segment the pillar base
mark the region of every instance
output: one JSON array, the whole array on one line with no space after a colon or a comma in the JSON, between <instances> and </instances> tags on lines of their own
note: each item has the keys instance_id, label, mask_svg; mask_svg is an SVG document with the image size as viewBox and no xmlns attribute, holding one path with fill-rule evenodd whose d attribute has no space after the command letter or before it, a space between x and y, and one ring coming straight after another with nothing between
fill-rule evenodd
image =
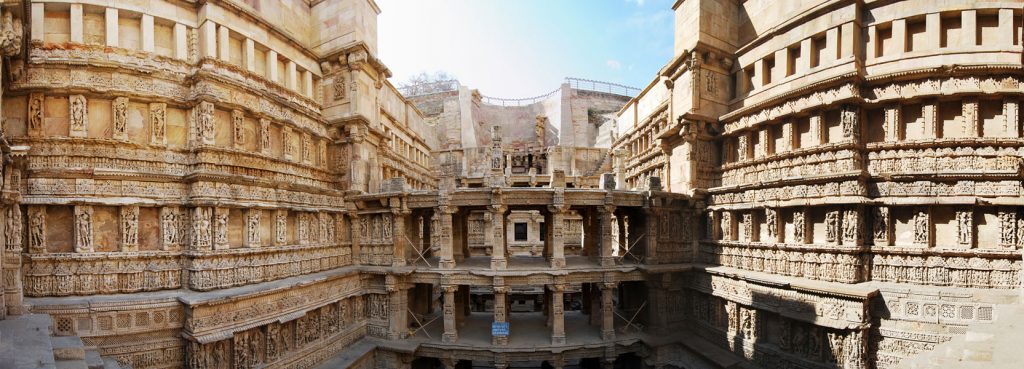
<instances>
[{"instance_id":1,"label":"pillar base","mask_svg":"<svg viewBox=\"0 0 1024 369\"><path fill-rule=\"evenodd\" d=\"M564 345L566 342L566 338L563 334L562 336L552 336L551 341L552 341L552 345Z\"/></svg>"},{"instance_id":2,"label":"pillar base","mask_svg":"<svg viewBox=\"0 0 1024 369\"><path fill-rule=\"evenodd\" d=\"M442 260L440 261L439 262L439 267L442 269L454 269L457 263L453 260Z\"/></svg>"},{"instance_id":3,"label":"pillar base","mask_svg":"<svg viewBox=\"0 0 1024 369\"><path fill-rule=\"evenodd\" d=\"M552 258L550 261L551 268L565 268L566 266L566 259L562 258Z\"/></svg>"},{"instance_id":4,"label":"pillar base","mask_svg":"<svg viewBox=\"0 0 1024 369\"><path fill-rule=\"evenodd\" d=\"M496 258L492 258L491 261L491 269L506 269L507 267L507 259L502 258L500 259Z\"/></svg>"},{"instance_id":5,"label":"pillar base","mask_svg":"<svg viewBox=\"0 0 1024 369\"><path fill-rule=\"evenodd\" d=\"M506 346L508 343L508 337L506 336L492 336L492 345L497 346Z\"/></svg>"},{"instance_id":6,"label":"pillar base","mask_svg":"<svg viewBox=\"0 0 1024 369\"><path fill-rule=\"evenodd\" d=\"M615 331L613 330L602 330L602 340L606 340L606 341L615 339Z\"/></svg>"},{"instance_id":7,"label":"pillar base","mask_svg":"<svg viewBox=\"0 0 1024 369\"><path fill-rule=\"evenodd\" d=\"M600 266L605 267L615 266L616 264L615 259L612 257L600 257L599 262Z\"/></svg>"},{"instance_id":8,"label":"pillar base","mask_svg":"<svg viewBox=\"0 0 1024 369\"><path fill-rule=\"evenodd\" d=\"M456 333L447 333L447 332L442 335L442 342L445 343L455 343L458 339L458 334Z\"/></svg>"}]
</instances>

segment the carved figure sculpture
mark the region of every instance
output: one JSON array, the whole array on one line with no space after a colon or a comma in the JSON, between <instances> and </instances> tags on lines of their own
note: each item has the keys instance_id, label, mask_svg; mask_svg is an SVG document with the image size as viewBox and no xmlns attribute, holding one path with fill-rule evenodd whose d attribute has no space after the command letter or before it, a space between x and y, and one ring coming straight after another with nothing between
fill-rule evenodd
<instances>
[{"instance_id":1,"label":"carved figure sculpture","mask_svg":"<svg viewBox=\"0 0 1024 369\"><path fill-rule=\"evenodd\" d=\"M31 93L29 99L28 125L29 133L33 135L40 134L43 127L43 119L44 95L41 93Z\"/></svg>"},{"instance_id":2,"label":"carved figure sculpture","mask_svg":"<svg viewBox=\"0 0 1024 369\"><path fill-rule=\"evenodd\" d=\"M70 98L70 135L73 137L83 137L87 135L88 118L87 113L87 103L86 98L82 95L72 95Z\"/></svg>"},{"instance_id":3,"label":"carved figure sculpture","mask_svg":"<svg viewBox=\"0 0 1024 369\"><path fill-rule=\"evenodd\" d=\"M112 134L114 139L125 140L127 139L127 124L128 98L124 97L120 97L113 100L113 132Z\"/></svg>"}]
</instances>

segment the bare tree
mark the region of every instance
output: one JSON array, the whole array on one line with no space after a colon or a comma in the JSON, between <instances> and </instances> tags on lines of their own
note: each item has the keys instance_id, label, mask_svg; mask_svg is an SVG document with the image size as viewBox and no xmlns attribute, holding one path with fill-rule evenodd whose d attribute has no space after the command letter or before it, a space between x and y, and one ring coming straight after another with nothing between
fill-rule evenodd
<instances>
[{"instance_id":1,"label":"bare tree","mask_svg":"<svg viewBox=\"0 0 1024 369\"><path fill-rule=\"evenodd\" d=\"M398 87L406 96L413 96L429 94L456 90L459 84L455 76L443 71L438 71L430 73L424 71L409 77L406 81L400 83Z\"/></svg>"}]
</instances>

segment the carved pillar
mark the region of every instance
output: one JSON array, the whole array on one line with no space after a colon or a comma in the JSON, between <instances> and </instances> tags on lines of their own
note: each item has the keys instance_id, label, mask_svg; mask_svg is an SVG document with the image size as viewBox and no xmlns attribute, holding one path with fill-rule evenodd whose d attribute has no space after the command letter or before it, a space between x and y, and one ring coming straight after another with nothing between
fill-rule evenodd
<instances>
[{"instance_id":1,"label":"carved pillar","mask_svg":"<svg viewBox=\"0 0 1024 369\"><path fill-rule=\"evenodd\" d=\"M1020 129L1018 124L1019 120L1019 103L1013 98L1008 98L1003 100L1003 113L1005 117L1004 121L1004 129L1008 137L1019 137L1020 133Z\"/></svg>"},{"instance_id":2,"label":"carved pillar","mask_svg":"<svg viewBox=\"0 0 1024 369\"><path fill-rule=\"evenodd\" d=\"M434 214L440 217L440 228L437 233L440 245L440 259L439 264L441 269L452 269L455 267L453 237L452 230L452 216L458 209L450 206L439 206Z\"/></svg>"},{"instance_id":3,"label":"carved pillar","mask_svg":"<svg viewBox=\"0 0 1024 369\"><path fill-rule=\"evenodd\" d=\"M123 206L119 208L120 215L120 230L121 236L120 251L125 252L134 252L138 251L139 241L139 206Z\"/></svg>"},{"instance_id":4,"label":"carved pillar","mask_svg":"<svg viewBox=\"0 0 1024 369\"><path fill-rule=\"evenodd\" d=\"M602 339L607 341L615 339L614 318L614 293L618 283L612 282L605 282L600 284L601 290L602 333Z\"/></svg>"},{"instance_id":5,"label":"carved pillar","mask_svg":"<svg viewBox=\"0 0 1024 369\"><path fill-rule=\"evenodd\" d=\"M359 264L361 259L361 234L357 228L360 223L359 215L355 211L355 209L350 209L345 215L348 220L346 225L347 227L347 231L351 244L351 256L353 264Z\"/></svg>"},{"instance_id":6,"label":"carved pillar","mask_svg":"<svg viewBox=\"0 0 1024 369\"><path fill-rule=\"evenodd\" d=\"M215 207L213 213L214 217L213 224L213 249L218 250L229 248L228 239L228 226L229 208Z\"/></svg>"},{"instance_id":7,"label":"carved pillar","mask_svg":"<svg viewBox=\"0 0 1024 369\"><path fill-rule=\"evenodd\" d=\"M893 105L885 108L885 113L883 125L883 130L884 140L887 142L892 142L899 141L900 137L900 109L899 105Z\"/></svg>"},{"instance_id":8,"label":"carved pillar","mask_svg":"<svg viewBox=\"0 0 1024 369\"><path fill-rule=\"evenodd\" d=\"M455 294L458 289L458 285L442 285L443 297L443 308L444 330L442 341L445 343L453 343L457 341L458 337L455 312Z\"/></svg>"},{"instance_id":9,"label":"carved pillar","mask_svg":"<svg viewBox=\"0 0 1024 369\"><path fill-rule=\"evenodd\" d=\"M659 233L659 225L661 218L668 215L659 208L645 208L644 213L646 218L645 221L646 235L642 235L645 239L646 248L643 255L644 262L650 264L658 264L658 240L662 237ZM626 247L632 246L632 242L628 238L626 241ZM679 227L689 227L686 225L682 224L678 224ZM683 221L688 221L688 218L682 217ZM666 229L665 232L670 231Z\"/></svg>"},{"instance_id":10,"label":"carved pillar","mask_svg":"<svg viewBox=\"0 0 1024 369\"><path fill-rule=\"evenodd\" d=\"M385 288L389 295L388 316L390 328L388 334L388 338L393 340L406 338L408 334L408 295L407 290L394 274L390 274L385 277Z\"/></svg>"},{"instance_id":11,"label":"carved pillar","mask_svg":"<svg viewBox=\"0 0 1024 369\"><path fill-rule=\"evenodd\" d=\"M565 216L568 212L568 206L547 206L551 216L551 224L547 227L550 231L550 237L551 255L550 264L552 269L560 269L566 267L566 261L564 252Z\"/></svg>"},{"instance_id":12,"label":"carved pillar","mask_svg":"<svg viewBox=\"0 0 1024 369\"><path fill-rule=\"evenodd\" d=\"M614 225L613 217L616 206L607 204L597 208L600 223L599 236L600 243L599 248L599 262L601 266L611 266L615 265L615 260L613 255L614 249L614 241L612 229Z\"/></svg>"},{"instance_id":13,"label":"carved pillar","mask_svg":"<svg viewBox=\"0 0 1024 369\"><path fill-rule=\"evenodd\" d=\"M27 237L29 253L38 254L46 253L46 236L47 232L46 219L46 205L31 205L27 207L28 211L28 225L29 227Z\"/></svg>"},{"instance_id":14,"label":"carved pillar","mask_svg":"<svg viewBox=\"0 0 1024 369\"><path fill-rule=\"evenodd\" d=\"M963 100L962 113L965 125L964 126L964 133L965 137L979 137L982 135L981 128L979 121L978 111L979 103L976 98L968 98Z\"/></svg>"},{"instance_id":15,"label":"carved pillar","mask_svg":"<svg viewBox=\"0 0 1024 369\"><path fill-rule=\"evenodd\" d=\"M551 324L552 334L551 339L552 345L564 345L566 341L566 336L564 324L564 296L563 294L565 286L561 284L554 284L549 286L551 295Z\"/></svg>"},{"instance_id":16,"label":"carved pillar","mask_svg":"<svg viewBox=\"0 0 1024 369\"><path fill-rule=\"evenodd\" d=\"M405 266L407 262L406 257L408 248L412 246L409 243L409 239L406 234L406 221L412 210L407 209L404 205L392 206L391 213L393 220L391 223L392 229L392 238L394 247L393 252L394 256L391 264L396 267Z\"/></svg>"},{"instance_id":17,"label":"carved pillar","mask_svg":"<svg viewBox=\"0 0 1024 369\"><path fill-rule=\"evenodd\" d=\"M494 322L499 323L503 323L507 322L507 295L511 289L506 286L494 286L494 293L495 298L494 307ZM496 336L492 335L492 345L499 346L507 345L508 341L508 336Z\"/></svg>"},{"instance_id":18,"label":"carved pillar","mask_svg":"<svg viewBox=\"0 0 1024 369\"><path fill-rule=\"evenodd\" d=\"M491 269L504 269L507 267L506 248L506 236L504 232L506 207L492 204L491 208L487 210L491 213L491 227L490 231L493 232L493 240L491 260Z\"/></svg>"}]
</instances>

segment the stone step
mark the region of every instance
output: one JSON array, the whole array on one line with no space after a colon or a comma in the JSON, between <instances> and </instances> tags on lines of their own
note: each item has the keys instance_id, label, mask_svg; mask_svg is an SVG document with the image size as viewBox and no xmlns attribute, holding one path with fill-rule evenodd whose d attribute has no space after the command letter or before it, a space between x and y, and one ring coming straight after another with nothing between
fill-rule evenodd
<instances>
[{"instance_id":1,"label":"stone step","mask_svg":"<svg viewBox=\"0 0 1024 369\"><path fill-rule=\"evenodd\" d=\"M965 333L939 345L932 352L924 352L915 357L905 359L899 364L899 368L916 369L928 369L951 368L965 369L1018 368L1024 360L1024 351L1015 346L1024 341L1024 306L1019 304L998 306L996 322L988 323L979 323L968 326Z\"/></svg>"},{"instance_id":2,"label":"stone step","mask_svg":"<svg viewBox=\"0 0 1024 369\"><path fill-rule=\"evenodd\" d=\"M76 336L60 336L51 338L54 358L57 360L85 360L85 348L81 339Z\"/></svg>"},{"instance_id":3,"label":"stone step","mask_svg":"<svg viewBox=\"0 0 1024 369\"><path fill-rule=\"evenodd\" d=\"M22 369L26 368L35 369L47 369L56 368L51 340L52 326L52 320L49 315L41 314L29 314L18 316L12 316L0 321L0 330L4 339L0 343L0 358L15 358L11 360L0 360L0 369Z\"/></svg>"},{"instance_id":4,"label":"stone step","mask_svg":"<svg viewBox=\"0 0 1024 369\"><path fill-rule=\"evenodd\" d=\"M55 369L88 369L88 365L84 359L77 360L59 360L55 362Z\"/></svg>"},{"instance_id":5,"label":"stone step","mask_svg":"<svg viewBox=\"0 0 1024 369\"><path fill-rule=\"evenodd\" d=\"M94 348L90 348L85 351L85 359L89 369L104 369L104 362L98 351Z\"/></svg>"}]
</instances>

